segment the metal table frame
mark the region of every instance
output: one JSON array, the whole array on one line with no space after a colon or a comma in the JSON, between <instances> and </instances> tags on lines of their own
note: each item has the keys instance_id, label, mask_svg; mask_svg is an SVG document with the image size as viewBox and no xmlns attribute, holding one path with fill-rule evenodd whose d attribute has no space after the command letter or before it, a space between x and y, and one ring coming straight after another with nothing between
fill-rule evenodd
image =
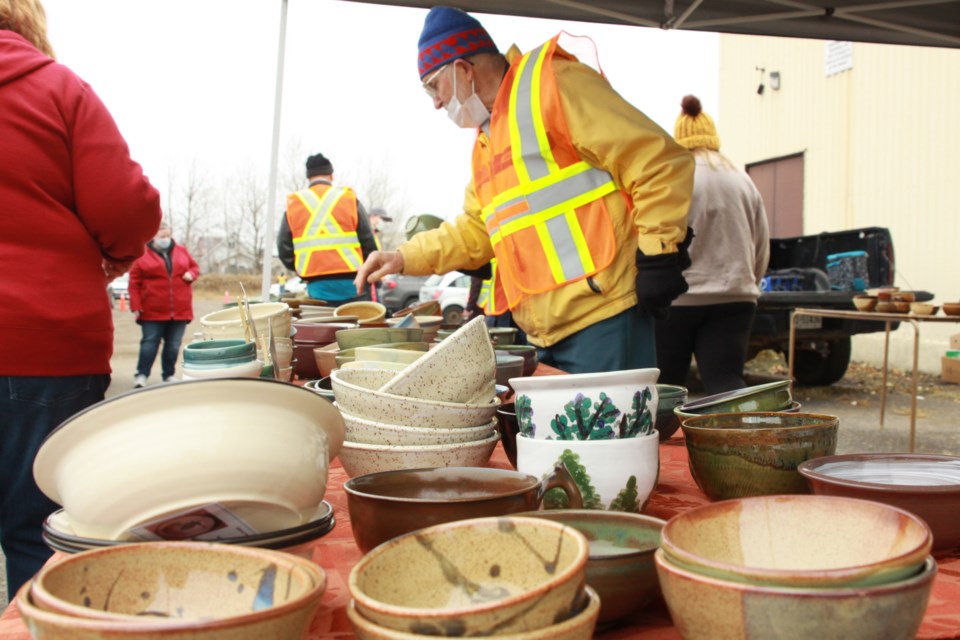
<instances>
[{"instance_id":1,"label":"metal table frame","mask_svg":"<svg viewBox=\"0 0 960 640\"><path fill-rule=\"evenodd\" d=\"M796 331L796 320L799 316L879 321L885 323L885 338L883 360L883 377L881 393L880 418L881 429L883 428L887 393L889 336L891 323L896 322L909 323L914 329L911 408L910 419L909 452L913 452L915 448L916 414L917 404L919 337L919 325L924 322L947 323L960 323L960 316L922 316L911 314L867 312L846 310L797 308L791 315L790 325L788 367L790 380L794 380L794 370Z\"/></svg>"}]
</instances>

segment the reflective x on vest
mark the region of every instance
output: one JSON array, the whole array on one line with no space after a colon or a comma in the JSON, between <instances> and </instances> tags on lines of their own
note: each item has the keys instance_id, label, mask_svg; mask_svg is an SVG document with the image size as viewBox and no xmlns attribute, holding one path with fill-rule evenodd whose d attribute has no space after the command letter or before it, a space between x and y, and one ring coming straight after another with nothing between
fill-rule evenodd
<instances>
[{"instance_id":1,"label":"reflective x on vest","mask_svg":"<svg viewBox=\"0 0 960 640\"><path fill-rule=\"evenodd\" d=\"M362 263L359 253L360 247L359 236L354 232L344 232L332 214L339 201L347 194L346 189L331 187L320 198L311 188L296 192L295 196L299 199L310 215L305 229L300 236L293 238L297 272L303 276L323 275L319 273L308 273L307 268L311 258L316 252L335 251L345 264L342 270L327 272L332 273L358 270Z\"/></svg>"}]
</instances>

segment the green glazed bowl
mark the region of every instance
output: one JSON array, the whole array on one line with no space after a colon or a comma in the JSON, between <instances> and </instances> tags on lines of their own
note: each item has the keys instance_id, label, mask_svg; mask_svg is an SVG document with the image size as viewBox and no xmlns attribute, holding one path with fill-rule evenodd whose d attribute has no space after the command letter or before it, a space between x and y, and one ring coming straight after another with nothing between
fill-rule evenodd
<instances>
[{"instance_id":1,"label":"green glazed bowl","mask_svg":"<svg viewBox=\"0 0 960 640\"><path fill-rule=\"evenodd\" d=\"M765 413L711 414L682 420L681 425L685 438L691 474L699 487L712 500L778 494L810 494L808 483L797 470L798 465L806 460L835 454L839 417L807 413Z\"/></svg>"},{"instance_id":2,"label":"green glazed bowl","mask_svg":"<svg viewBox=\"0 0 960 640\"><path fill-rule=\"evenodd\" d=\"M789 407L792 401L790 386L791 380L781 380L773 382L757 385L712 395L683 404L679 409L684 413L700 415L719 413L758 412L780 411Z\"/></svg>"},{"instance_id":3,"label":"green glazed bowl","mask_svg":"<svg viewBox=\"0 0 960 640\"><path fill-rule=\"evenodd\" d=\"M240 361L248 361L256 357L256 343L238 339L224 339L220 340L209 340L190 343L185 345L183 356L184 362L197 363L209 363L223 361L232 361L236 359Z\"/></svg>"},{"instance_id":4,"label":"green glazed bowl","mask_svg":"<svg viewBox=\"0 0 960 640\"><path fill-rule=\"evenodd\" d=\"M658 404L655 426L659 434L659 440L663 442L670 438L680 427L680 417L675 413L675 409L687 402L688 392L687 388L675 385L657 384Z\"/></svg>"}]
</instances>

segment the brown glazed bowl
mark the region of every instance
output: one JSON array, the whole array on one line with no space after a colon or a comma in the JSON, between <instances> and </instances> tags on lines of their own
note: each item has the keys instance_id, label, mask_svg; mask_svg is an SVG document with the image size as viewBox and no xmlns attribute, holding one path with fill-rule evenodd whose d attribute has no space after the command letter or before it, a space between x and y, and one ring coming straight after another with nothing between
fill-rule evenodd
<instances>
[{"instance_id":1,"label":"brown glazed bowl","mask_svg":"<svg viewBox=\"0 0 960 640\"><path fill-rule=\"evenodd\" d=\"M952 316L960 316L960 302L945 302L942 304L942 308L945 315Z\"/></svg>"},{"instance_id":2,"label":"brown glazed bowl","mask_svg":"<svg viewBox=\"0 0 960 640\"><path fill-rule=\"evenodd\" d=\"M715 414L683 419L681 423L689 458L689 467L694 480L711 501L751 496L810 493L805 479L797 472L797 466L808 459L835 454L839 419L834 416L806 413L759 412Z\"/></svg>"},{"instance_id":3,"label":"brown glazed bowl","mask_svg":"<svg viewBox=\"0 0 960 640\"><path fill-rule=\"evenodd\" d=\"M559 466L543 480L527 474L501 469L477 467L455 467L388 471L357 476L347 481L344 486L353 534L359 548L365 553L384 542L412 531L436 524L481 517L499 516L538 509L547 490L558 487L564 490L572 504L581 505L579 489L565 467Z\"/></svg>"},{"instance_id":4,"label":"brown glazed bowl","mask_svg":"<svg viewBox=\"0 0 960 640\"><path fill-rule=\"evenodd\" d=\"M591 547L586 569L587 583L597 591L602 602L598 625L609 625L643 610L650 605L659 603L661 595L653 557L660 544L660 531L666 523L660 519L640 514L591 510L577 510L557 509L518 514L525 517L545 518L576 529L586 537Z\"/></svg>"},{"instance_id":5,"label":"brown glazed bowl","mask_svg":"<svg viewBox=\"0 0 960 640\"><path fill-rule=\"evenodd\" d=\"M928 454L867 453L827 456L804 462L798 468L799 473L806 478L815 494L865 499L897 507L910 512L924 520L933 532L933 552L939 552L960 547L960 457Z\"/></svg>"},{"instance_id":6,"label":"brown glazed bowl","mask_svg":"<svg viewBox=\"0 0 960 640\"><path fill-rule=\"evenodd\" d=\"M517 420L515 403L511 402L502 405L498 408L496 414L497 424L501 437L501 442L510 463L516 469L517 467L517 448L516 441L519 430L519 425Z\"/></svg>"}]
</instances>

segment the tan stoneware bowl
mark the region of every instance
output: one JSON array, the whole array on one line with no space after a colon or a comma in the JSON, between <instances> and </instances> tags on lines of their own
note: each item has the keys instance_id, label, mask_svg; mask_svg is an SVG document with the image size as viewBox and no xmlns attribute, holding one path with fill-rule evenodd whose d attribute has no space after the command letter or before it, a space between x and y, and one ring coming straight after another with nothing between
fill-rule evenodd
<instances>
[{"instance_id":1,"label":"tan stoneware bowl","mask_svg":"<svg viewBox=\"0 0 960 640\"><path fill-rule=\"evenodd\" d=\"M877 296L861 295L857 295L852 298L853 303L857 310L867 312L873 311L877 304Z\"/></svg>"},{"instance_id":2,"label":"tan stoneware bowl","mask_svg":"<svg viewBox=\"0 0 960 640\"><path fill-rule=\"evenodd\" d=\"M382 322L386 315L386 307L380 303L368 301L359 301L344 304L337 307L334 311L333 317L336 318L340 316L357 316L359 325L364 325L377 322Z\"/></svg>"},{"instance_id":3,"label":"tan stoneware bowl","mask_svg":"<svg viewBox=\"0 0 960 640\"><path fill-rule=\"evenodd\" d=\"M803 461L835 453L839 420L836 416L805 413L772 413L746 413L712 414L682 420L681 425L685 438L691 474L699 487L712 500L724 500L732 498L763 495L809 493L809 487L796 468Z\"/></svg>"},{"instance_id":4,"label":"tan stoneware bowl","mask_svg":"<svg viewBox=\"0 0 960 640\"><path fill-rule=\"evenodd\" d=\"M431 635L468 636L529 632L545 628L576 613L584 585L589 546L585 537L575 529L543 519L511 517L473 519L437 525L396 538L373 549L355 565L349 576L348 587L359 614L375 624L400 631Z\"/></svg>"},{"instance_id":5,"label":"tan stoneware bowl","mask_svg":"<svg viewBox=\"0 0 960 640\"><path fill-rule=\"evenodd\" d=\"M203 542L160 542L134 544L91 550L71 555L43 567L34 579L30 594L34 604L49 611L84 618L124 621L147 617L196 621L245 617L255 619L258 611L276 608L297 609L306 605L312 613L325 589L325 574L320 567L304 559L277 551Z\"/></svg>"},{"instance_id":6,"label":"tan stoneware bowl","mask_svg":"<svg viewBox=\"0 0 960 640\"><path fill-rule=\"evenodd\" d=\"M598 623L602 626L609 625L641 611L652 604L658 604L661 597L653 556L660 543L660 532L665 524L664 520L639 514L585 510L559 509L517 514L521 516L545 518L572 527L585 535L590 545L590 553L586 568L586 581L600 595L601 607Z\"/></svg>"},{"instance_id":7,"label":"tan stoneware bowl","mask_svg":"<svg viewBox=\"0 0 960 640\"><path fill-rule=\"evenodd\" d=\"M960 546L960 457L928 454L866 453L828 456L804 462L798 468L799 473L805 477L815 494L864 499L886 504L908 511L922 518L933 532L933 552L945 551Z\"/></svg>"},{"instance_id":8,"label":"tan stoneware bowl","mask_svg":"<svg viewBox=\"0 0 960 640\"><path fill-rule=\"evenodd\" d=\"M351 477L380 472L407 469L460 466L474 466L481 467L487 464L499 439L499 434L495 429L491 429L486 437L477 440L428 445L396 445L359 443L345 440L339 458L345 472Z\"/></svg>"},{"instance_id":9,"label":"tan stoneware bowl","mask_svg":"<svg viewBox=\"0 0 960 640\"><path fill-rule=\"evenodd\" d=\"M915 638L924 616L937 568L934 558L928 557L919 572L903 580L878 586L810 589L760 586L716 579L686 570L672 563L661 548L654 555L662 591L674 624L684 638L721 638L731 640L822 640L827 637L846 640L910 639Z\"/></svg>"},{"instance_id":10,"label":"tan stoneware bowl","mask_svg":"<svg viewBox=\"0 0 960 640\"><path fill-rule=\"evenodd\" d=\"M386 351L399 351L408 352L408 355L415 354L412 361L415 361L427 353L429 345L423 342L396 342L394 343L387 343L380 345L374 345L374 347ZM357 349L363 349L364 347L348 349L342 348L334 354L334 359L337 367L341 367L348 362L354 362L356 358Z\"/></svg>"},{"instance_id":11,"label":"tan stoneware bowl","mask_svg":"<svg viewBox=\"0 0 960 640\"><path fill-rule=\"evenodd\" d=\"M543 628L527 632L495 635L500 640L590 640L597 624L600 611L600 596L588 584L584 589L581 600L585 602L579 612L567 619ZM420 640L436 637L398 631L377 625L364 618L357 610L355 603L351 602L347 608L347 615L353 625L355 634L358 640Z\"/></svg>"},{"instance_id":12,"label":"tan stoneware bowl","mask_svg":"<svg viewBox=\"0 0 960 640\"><path fill-rule=\"evenodd\" d=\"M452 429L399 425L367 420L353 415L341 410L345 426L345 440L353 443L400 446L437 445L476 441L489 437L497 429L495 419L485 425Z\"/></svg>"},{"instance_id":13,"label":"tan stoneware bowl","mask_svg":"<svg viewBox=\"0 0 960 640\"><path fill-rule=\"evenodd\" d=\"M934 305L922 302L912 302L910 305L910 312L915 315L928 316L936 315L939 310L939 306Z\"/></svg>"},{"instance_id":14,"label":"tan stoneware bowl","mask_svg":"<svg viewBox=\"0 0 960 640\"><path fill-rule=\"evenodd\" d=\"M378 391L397 372L371 369L339 369L331 373L331 382L337 403L345 411L361 418L389 423L430 427L454 428L486 425L493 419L500 402L496 397L481 403L460 403L433 401L407 397Z\"/></svg>"},{"instance_id":15,"label":"tan stoneware bowl","mask_svg":"<svg viewBox=\"0 0 960 640\"><path fill-rule=\"evenodd\" d=\"M661 547L672 564L697 573L724 580L760 585L808 588L858 587L890 583L915 575L921 568L932 547L932 536L928 526L916 516L900 509L865 500L812 495L808 496L767 496L724 501L695 508L672 518L661 531Z\"/></svg>"},{"instance_id":16,"label":"tan stoneware bowl","mask_svg":"<svg viewBox=\"0 0 960 640\"><path fill-rule=\"evenodd\" d=\"M355 477L347 481L344 486L353 534L359 548L365 553L383 542L426 526L475 518L507 515L539 509L546 491L557 488L564 492L575 509L582 504L578 486L564 466L560 465L543 478L508 470L478 467L459 467L404 470L369 474Z\"/></svg>"},{"instance_id":17,"label":"tan stoneware bowl","mask_svg":"<svg viewBox=\"0 0 960 640\"><path fill-rule=\"evenodd\" d=\"M421 342L424 330L420 328L407 328L377 327L371 328L359 327L359 328L339 330L336 335L336 341L342 349L353 349L358 347L377 346L389 343L406 342Z\"/></svg>"}]
</instances>

